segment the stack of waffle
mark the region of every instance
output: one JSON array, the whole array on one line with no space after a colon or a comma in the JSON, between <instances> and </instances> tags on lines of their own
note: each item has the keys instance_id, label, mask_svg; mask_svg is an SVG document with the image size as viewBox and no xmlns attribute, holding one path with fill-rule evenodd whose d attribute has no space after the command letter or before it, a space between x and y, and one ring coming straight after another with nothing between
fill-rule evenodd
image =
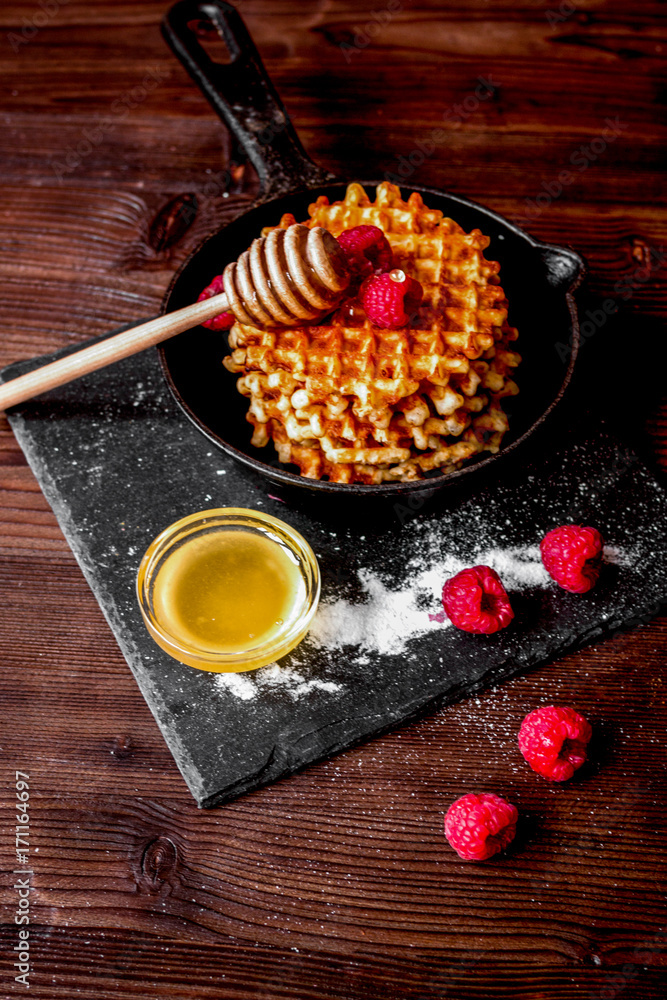
<instances>
[{"instance_id":1,"label":"stack of waffle","mask_svg":"<svg viewBox=\"0 0 667 1000\"><path fill-rule=\"evenodd\" d=\"M374 225L383 230L393 250L395 266L422 283L423 304L407 326L393 331L376 327L368 320L356 296L348 299L322 324L297 328L264 330L236 322L228 338L233 352L223 362L231 372L239 373L238 390L249 398L248 421L255 427L251 443L262 447L272 440L281 462L295 464L304 477L342 483L377 483L418 479L431 470L451 471L480 451L497 452L508 424L500 400L519 391L509 375L521 358L509 348L518 332L507 324L507 303L498 279L499 264L485 259L482 252L490 242L478 229L468 234L439 211L428 210L417 192L404 201L396 185L380 183L373 204L360 184L349 185L344 201L331 204L323 197L310 207L308 226L322 226L335 236L356 225ZM294 216L284 215L279 227L295 224Z\"/></svg>"}]
</instances>

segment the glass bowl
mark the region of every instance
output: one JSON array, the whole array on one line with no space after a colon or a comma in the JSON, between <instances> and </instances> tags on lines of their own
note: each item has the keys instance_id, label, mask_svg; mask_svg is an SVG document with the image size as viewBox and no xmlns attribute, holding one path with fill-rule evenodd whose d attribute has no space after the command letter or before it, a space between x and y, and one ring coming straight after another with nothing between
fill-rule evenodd
<instances>
[{"instance_id":1,"label":"glass bowl","mask_svg":"<svg viewBox=\"0 0 667 1000\"><path fill-rule=\"evenodd\" d=\"M195 668L216 672L236 672L253 670L283 657L303 639L316 612L320 593L320 575L317 560L309 544L294 528L273 516L245 508L221 508L194 513L170 525L151 543L141 562L137 577L137 596L146 627L157 644L174 658Z\"/></svg>"}]
</instances>

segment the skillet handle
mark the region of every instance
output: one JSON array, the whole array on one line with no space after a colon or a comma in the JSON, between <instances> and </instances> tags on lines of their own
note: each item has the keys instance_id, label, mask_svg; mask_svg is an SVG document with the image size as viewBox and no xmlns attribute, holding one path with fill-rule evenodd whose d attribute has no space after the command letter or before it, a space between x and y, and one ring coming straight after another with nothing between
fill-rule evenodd
<instances>
[{"instance_id":1,"label":"skillet handle","mask_svg":"<svg viewBox=\"0 0 667 1000\"><path fill-rule=\"evenodd\" d=\"M241 17L232 4L217 0L181 0L168 11L161 27L166 41L200 88L217 113L237 138L259 176L262 201L302 188L330 183L336 177L314 164L306 154L290 121L288 113L270 80L255 45ZM225 43L231 56L231 63L221 64L212 60L201 44L196 33L197 22L211 23Z\"/></svg>"},{"instance_id":2,"label":"skillet handle","mask_svg":"<svg viewBox=\"0 0 667 1000\"><path fill-rule=\"evenodd\" d=\"M563 247L539 242L535 244L540 254L546 269L547 279L550 284L567 292L574 292L581 283L586 273L586 264L583 258L573 250Z\"/></svg>"}]
</instances>

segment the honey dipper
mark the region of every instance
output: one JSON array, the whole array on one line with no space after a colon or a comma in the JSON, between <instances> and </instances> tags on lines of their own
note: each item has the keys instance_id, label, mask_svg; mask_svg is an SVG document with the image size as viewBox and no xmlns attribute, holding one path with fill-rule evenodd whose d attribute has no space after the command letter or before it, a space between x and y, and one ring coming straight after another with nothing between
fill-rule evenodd
<instances>
[{"instance_id":1,"label":"honey dipper","mask_svg":"<svg viewBox=\"0 0 667 1000\"><path fill-rule=\"evenodd\" d=\"M0 410L4 410L37 395L155 345L226 311L231 311L239 322L259 327L296 326L321 319L337 306L349 284L349 277L343 253L334 237L326 230L297 224L284 229L278 229L259 239L224 271L225 293L208 298L83 348L70 355L0 385Z\"/></svg>"}]
</instances>

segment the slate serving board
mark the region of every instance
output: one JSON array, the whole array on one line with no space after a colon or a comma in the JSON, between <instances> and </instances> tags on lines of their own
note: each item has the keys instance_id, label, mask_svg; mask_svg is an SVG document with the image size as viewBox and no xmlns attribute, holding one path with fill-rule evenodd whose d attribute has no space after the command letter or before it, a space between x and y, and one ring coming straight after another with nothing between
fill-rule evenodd
<instances>
[{"instance_id":1,"label":"slate serving board","mask_svg":"<svg viewBox=\"0 0 667 1000\"><path fill-rule=\"evenodd\" d=\"M201 807L219 804L386 730L432 706L451 702L631 622L652 617L667 598L666 494L634 453L601 432L580 440L569 437L565 446L456 504L413 511L405 508L383 526L350 518L334 524L316 510L288 508L195 430L177 408L163 382L155 351L148 351L31 401L9 414L12 428L108 621L191 792ZM191 512L220 506L259 508L289 521L308 538L318 555L323 573L321 621L338 622L338 633L330 643L308 639L276 667L224 677L191 669L163 654L146 633L135 598L134 583L141 556L153 538L171 522ZM553 585L529 586L512 597L517 617L510 628L491 637L470 636L428 618L437 609L431 592L417 594L424 620L416 633L385 641L382 601L408 586L423 556L474 562L490 544L520 554L556 524L574 520L596 524L618 558L606 567L597 588L583 597L568 594ZM10 366L1 375L5 381L37 365L35 360ZM342 642L345 607L350 609L349 645ZM369 593L368 579L375 581L375 595ZM358 629L360 612L367 628Z\"/></svg>"}]
</instances>

